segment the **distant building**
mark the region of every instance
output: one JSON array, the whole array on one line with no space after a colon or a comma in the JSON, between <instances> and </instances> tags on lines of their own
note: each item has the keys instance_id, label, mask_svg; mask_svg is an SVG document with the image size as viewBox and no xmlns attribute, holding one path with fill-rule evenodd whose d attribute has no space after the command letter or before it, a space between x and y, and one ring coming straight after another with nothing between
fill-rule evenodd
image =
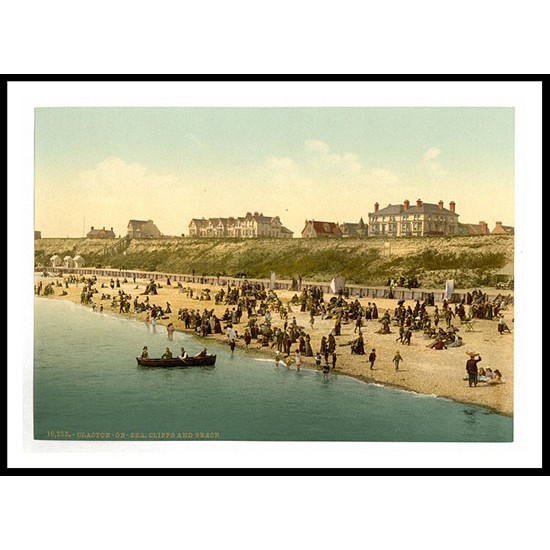
<instances>
[{"instance_id":1,"label":"distant building","mask_svg":"<svg viewBox=\"0 0 550 550\"><path fill-rule=\"evenodd\" d=\"M340 238L343 236L340 228L338 224L334 222L328 222L312 220L306 220L304 228L301 233L303 238Z\"/></svg>"},{"instance_id":2,"label":"distant building","mask_svg":"<svg viewBox=\"0 0 550 550\"><path fill-rule=\"evenodd\" d=\"M345 222L339 225L343 237L354 238L360 238L367 237L368 231L368 226L364 222L362 217L358 223L347 223Z\"/></svg>"},{"instance_id":3,"label":"distant building","mask_svg":"<svg viewBox=\"0 0 550 550\"><path fill-rule=\"evenodd\" d=\"M110 230L106 230L104 226L102 229L95 229L92 225L90 230L87 234L87 238L106 239L111 238L115 238L116 236L114 232L112 226Z\"/></svg>"},{"instance_id":4,"label":"distant building","mask_svg":"<svg viewBox=\"0 0 550 550\"><path fill-rule=\"evenodd\" d=\"M459 223L458 226L458 234L462 236L490 235L490 233L487 222L481 221L477 224Z\"/></svg>"},{"instance_id":5,"label":"distant building","mask_svg":"<svg viewBox=\"0 0 550 550\"><path fill-rule=\"evenodd\" d=\"M160 238L162 234L153 222L153 220L130 220L128 224L127 231L127 236L132 239L143 239Z\"/></svg>"},{"instance_id":6,"label":"distant building","mask_svg":"<svg viewBox=\"0 0 550 550\"><path fill-rule=\"evenodd\" d=\"M196 218L192 219L189 225L189 237L226 237L249 238L293 238L293 232L283 226L279 216L264 216L263 213L254 212L254 213L247 212L244 217L239 217L199 219Z\"/></svg>"},{"instance_id":7,"label":"distant building","mask_svg":"<svg viewBox=\"0 0 550 550\"><path fill-rule=\"evenodd\" d=\"M425 203L418 198L415 205L411 206L409 201L405 200L403 204L395 205L390 204L381 210L376 202L374 206L374 212L369 213L369 237L440 236L453 236L458 234L458 215L455 210L456 206L455 201L450 201L448 209L444 208L444 204L441 200L437 204Z\"/></svg>"},{"instance_id":8,"label":"distant building","mask_svg":"<svg viewBox=\"0 0 550 550\"><path fill-rule=\"evenodd\" d=\"M189 237L207 237L206 233L208 225L208 220L203 218L201 219L192 219L189 225Z\"/></svg>"},{"instance_id":9,"label":"distant building","mask_svg":"<svg viewBox=\"0 0 550 550\"><path fill-rule=\"evenodd\" d=\"M514 235L514 227L510 226L504 226L501 221L497 221L495 227L491 233L493 235Z\"/></svg>"},{"instance_id":10,"label":"distant building","mask_svg":"<svg viewBox=\"0 0 550 550\"><path fill-rule=\"evenodd\" d=\"M34 240L38 240L42 238L41 235L41 231L36 231L35 229L34 234Z\"/></svg>"}]
</instances>

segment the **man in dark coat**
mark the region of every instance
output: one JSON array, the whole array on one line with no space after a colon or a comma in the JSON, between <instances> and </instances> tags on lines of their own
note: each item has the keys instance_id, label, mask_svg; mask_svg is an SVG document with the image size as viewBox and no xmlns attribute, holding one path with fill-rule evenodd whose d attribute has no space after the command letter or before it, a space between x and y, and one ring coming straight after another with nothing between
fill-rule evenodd
<instances>
[{"instance_id":1,"label":"man in dark coat","mask_svg":"<svg viewBox=\"0 0 550 550\"><path fill-rule=\"evenodd\" d=\"M481 361L481 356L476 353L466 352L470 356L466 364L466 370L468 374L469 386L471 387L472 385L477 386L478 380L478 368L477 363Z\"/></svg>"}]
</instances>

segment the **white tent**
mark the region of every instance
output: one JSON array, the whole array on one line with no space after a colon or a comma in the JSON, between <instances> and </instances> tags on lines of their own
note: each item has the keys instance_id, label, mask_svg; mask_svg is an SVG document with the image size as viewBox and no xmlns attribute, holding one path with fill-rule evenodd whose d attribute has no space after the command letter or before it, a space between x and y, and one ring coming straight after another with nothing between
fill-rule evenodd
<instances>
[{"instance_id":1,"label":"white tent","mask_svg":"<svg viewBox=\"0 0 550 550\"><path fill-rule=\"evenodd\" d=\"M70 268L74 266L74 262L72 257L70 256L65 256L63 259L64 266L67 268Z\"/></svg>"},{"instance_id":2,"label":"white tent","mask_svg":"<svg viewBox=\"0 0 550 550\"><path fill-rule=\"evenodd\" d=\"M83 267L85 264L83 257L79 255L77 255L73 258L74 266L74 267L79 268Z\"/></svg>"},{"instance_id":3,"label":"white tent","mask_svg":"<svg viewBox=\"0 0 550 550\"><path fill-rule=\"evenodd\" d=\"M54 267L60 267L62 264L62 260L59 255L54 255L50 258L51 266Z\"/></svg>"},{"instance_id":4,"label":"white tent","mask_svg":"<svg viewBox=\"0 0 550 550\"><path fill-rule=\"evenodd\" d=\"M333 294L337 294L341 289L343 291L345 287L345 278L343 277L336 277L334 278L333 278L330 284L330 289Z\"/></svg>"},{"instance_id":5,"label":"white tent","mask_svg":"<svg viewBox=\"0 0 550 550\"><path fill-rule=\"evenodd\" d=\"M454 292L454 280L448 280L446 281L445 292L445 296L447 300L449 300Z\"/></svg>"}]
</instances>

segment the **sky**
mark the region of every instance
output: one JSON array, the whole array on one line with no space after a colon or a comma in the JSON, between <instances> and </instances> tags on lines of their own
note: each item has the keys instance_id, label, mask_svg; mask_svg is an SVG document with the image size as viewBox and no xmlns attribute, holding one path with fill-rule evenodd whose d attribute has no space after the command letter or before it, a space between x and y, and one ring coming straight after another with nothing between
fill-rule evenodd
<instances>
[{"instance_id":1,"label":"sky","mask_svg":"<svg viewBox=\"0 0 550 550\"><path fill-rule=\"evenodd\" d=\"M116 235L125 235L129 219L152 219L164 235L188 235L191 218L241 216L254 211L279 218L299 238L306 219L355 223L362 217L366 222L375 205L402 204L404 200L432 203L455 201L460 223L487 222L491 230L497 221L514 226L514 109L502 107L389 107L385 108L345 107L234 107L145 108L123 107L35 108L35 228L45 237L82 237L93 227L113 228Z\"/></svg>"}]
</instances>

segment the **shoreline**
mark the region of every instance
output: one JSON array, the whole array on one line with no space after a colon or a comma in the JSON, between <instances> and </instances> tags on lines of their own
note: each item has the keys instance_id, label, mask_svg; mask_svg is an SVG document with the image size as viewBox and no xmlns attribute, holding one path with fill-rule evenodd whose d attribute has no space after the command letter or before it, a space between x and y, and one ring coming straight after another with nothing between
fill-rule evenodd
<instances>
[{"instance_id":1,"label":"shoreline","mask_svg":"<svg viewBox=\"0 0 550 550\"><path fill-rule=\"evenodd\" d=\"M362 329L366 355L352 355L347 342L355 337L353 323L343 324L341 336L337 336L337 365L333 373L350 377L362 382L438 398L442 398L469 405L482 407L496 414L513 417L513 335L498 335L496 321L476 320L477 331L468 334L460 327L464 343L462 347L439 351L427 348L422 335L414 333L410 346L395 343L396 326L389 335L378 334L379 324L374 320L365 322ZM229 345L226 334L211 334L202 338L194 329L185 329L183 321L177 319L179 309L212 310L220 318L228 306L221 304L216 306L214 300L201 300L187 297L186 293L180 293L176 285L167 286L162 283L157 295L149 295L150 303L163 307L168 301L172 311L168 319L158 319L156 325L164 329L171 322L177 332L193 334L202 345L212 340ZM101 283L109 283L110 277L100 278L95 286L99 293L94 295L94 303L98 306L103 303L103 313L145 322L145 313L120 313L111 307L111 300L98 300L102 293L116 295L120 289L143 302L146 281L140 280L121 284L120 288L100 288ZM466 351L479 351L483 358L482 365L500 369L503 374L504 384L490 386L482 383L473 388L469 387L465 377ZM333 325L332 319L315 320L314 328L309 327L309 314L298 311L296 306L288 318L296 317L297 321L311 337L311 342L314 354L318 351L321 336L329 333ZM234 353L251 354L259 358L270 358L274 360L275 350L252 341L247 351L242 336L247 320L244 314L240 324L233 325L238 335ZM83 285L70 283L69 288L54 287L59 277L38 277L45 284L53 281L55 294L45 298L66 299L80 305L80 294ZM375 299L381 313L396 306L396 299ZM403 362L397 374L390 359L398 348L403 356ZM302 369L317 370L313 357L302 356ZM376 348L377 358L372 375L367 359L371 347ZM292 291L275 291L285 305L292 295L300 293ZM183 285L199 292L213 286L196 283ZM273 313L272 326L282 326L283 321ZM513 305L504 312L509 324L513 316ZM374 299L359 299L362 305ZM296 347L293 343L291 350L291 358ZM404 305L415 305L412 300ZM61 290L68 293L64 296L60 295ZM296 368L293 362L289 368Z\"/></svg>"}]
</instances>

